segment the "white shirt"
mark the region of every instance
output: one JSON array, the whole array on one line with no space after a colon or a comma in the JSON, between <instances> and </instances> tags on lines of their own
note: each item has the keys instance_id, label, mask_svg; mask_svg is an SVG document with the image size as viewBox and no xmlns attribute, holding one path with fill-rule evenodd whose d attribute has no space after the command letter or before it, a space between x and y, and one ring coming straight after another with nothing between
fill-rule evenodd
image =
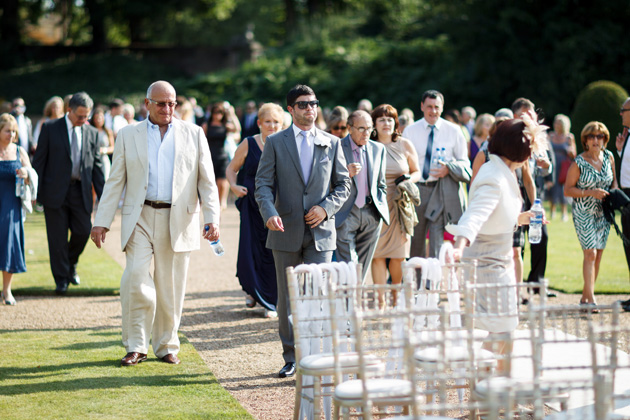
<instances>
[{"instance_id":1,"label":"white shirt","mask_svg":"<svg viewBox=\"0 0 630 420\"><path fill-rule=\"evenodd\" d=\"M112 130L115 136L116 134L117 136L118 131L128 125L128 123L126 119L121 115L117 115L113 117L112 124Z\"/></svg>"},{"instance_id":2,"label":"white shirt","mask_svg":"<svg viewBox=\"0 0 630 420\"><path fill-rule=\"evenodd\" d=\"M65 118L67 128L70 147L70 150L72 150L72 134L73 130L75 131L77 135L79 155L81 155L82 145L82 127L80 126L74 127L67 114L66 113Z\"/></svg>"},{"instance_id":3,"label":"white shirt","mask_svg":"<svg viewBox=\"0 0 630 420\"><path fill-rule=\"evenodd\" d=\"M303 139L301 134L302 130L294 124L292 126L299 156L301 157L301 147ZM313 155L314 149L314 145L315 129L313 126L310 130L306 130L307 134L307 140L308 144L311 150L311 155Z\"/></svg>"},{"instance_id":4,"label":"white shirt","mask_svg":"<svg viewBox=\"0 0 630 420\"><path fill-rule=\"evenodd\" d=\"M146 199L152 201L157 201L171 203L172 197L172 187L174 167L175 147L172 127L172 123L168 125L168 128L163 140L161 136L159 126L155 125L147 117L147 131L148 151L149 173L148 185Z\"/></svg>"},{"instance_id":5,"label":"white shirt","mask_svg":"<svg viewBox=\"0 0 630 420\"><path fill-rule=\"evenodd\" d=\"M626 141L624 146L625 150L623 154L623 159L621 163L619 177L619 184L620 188L630 188L630 149L627 147L630 141Z\"/></svg>"},{"instance_id":6,"label":"white shirt","mask_svg":"<svg viewBox=\"0 0 630 420\"><path fill-rule=\"evenodd\" d=\"M29 149L28 144L29 139L28 138L28 126L24 114L19 114L16 118L18 125L18 136L20 145L28 152Z\"/></svg>"},{"instance_id":7,"label":"white shirt","mask_svg":"<svg viewBox=\"0 0 630 420\"><path fill-rule=\"evenodd\" d=\"M435 153L436 148L445 148L445 160L464 160L469 161L467 144L460 127L441 118L438 118L434 130L434 135L432 147L432 153ZM411 141L415 148L418 156L419 171L422 175L424 165L428 139L431 129L428 122L423 118L407 127L403 132L403 136ZM434 181L438 179L430 175L427 179L420 180L423 182Z\"/></svg>"}]
</instances>

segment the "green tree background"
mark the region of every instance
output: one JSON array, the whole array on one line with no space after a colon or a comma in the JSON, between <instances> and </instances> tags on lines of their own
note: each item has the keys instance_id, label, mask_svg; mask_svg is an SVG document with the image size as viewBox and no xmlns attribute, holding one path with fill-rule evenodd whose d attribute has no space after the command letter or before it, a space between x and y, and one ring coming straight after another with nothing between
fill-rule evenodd
<instances>
[{"instance_id":1,"label":"green tree background","mask_svg":"<svg viewBox=\"0 0 630 420\"><path fill-rule=\"evenodd\" d=\"M509 105L518 96L528 97L550 117L560 112L571 115L577 95L588 83L598 80L611 80L626 88L630 85L630 55L626 36L630 13L628 0L572 0L507 2L495 0L362 0L268 0L263 3L240 0L4 0L0 17L0 38L4 59L0 64L0 96L22 95L37 109L48 96L84 89L103 101L115 96L137 96L153 78L168 77L181 93L198 96L201 102L226 99L239 104L248 99L282 101L288 88L299 81L313 86L325 106L344 105L352 107L364 96L376 103L388 102L400 108L410 107L419 114L419 96L424 89L435 88L446 94L446 109L472 105L480 112L491 112ZM261 57L238 66L210 73L188 74L113 48L143 45L155 47L230 46L250 28L263 49ZM20 50L29 42L24 36L24 27L51 11L64 16L65 45L86 46L88 52L42 63ZM97 77L85 77L94 66L106 69ZM620 127L610 127L616 133Z\"/></svg>"}]
</instances>

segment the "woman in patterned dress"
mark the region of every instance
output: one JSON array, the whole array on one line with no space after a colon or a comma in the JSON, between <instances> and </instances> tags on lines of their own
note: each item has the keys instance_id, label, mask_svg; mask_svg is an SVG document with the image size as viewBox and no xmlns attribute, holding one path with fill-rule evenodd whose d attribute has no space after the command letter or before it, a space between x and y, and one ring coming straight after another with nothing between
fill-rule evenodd
<instances>
[{"instance_id":1,"label":"woman in patterned dress","mask_svg":"<svg viewBox=\"0 0 630 420\"><path fill-rule=\"evenodd\" d=\"M581 141L584 150L571 165L568 171L564 189L565 196L573 198L572 209L575 229L584 254L583 265L583 271L584 285L580 304L594 307L596 304L594 294L594 285L598 274L602 256L607 240L610 228L610 224L605 220L601 201L608 195L611 188L618 188L615 171L614 158L611 152L606 149L609 138L609 131L603 123L594 121L588 123L581 132Z\"/></svg>"}]
</instances>

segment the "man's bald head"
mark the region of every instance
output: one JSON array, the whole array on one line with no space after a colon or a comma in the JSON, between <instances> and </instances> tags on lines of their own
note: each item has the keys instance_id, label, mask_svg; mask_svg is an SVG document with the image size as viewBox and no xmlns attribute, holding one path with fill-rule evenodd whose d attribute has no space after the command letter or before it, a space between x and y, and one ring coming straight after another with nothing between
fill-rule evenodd
<instances>
[{"instance_id":1,"label":"man's bald head","mask_svg":"<svg viewBox=\"0 0 630 420\"><path fill-rule=\"evenodd\" d=\"M153 94L164 93L173 93L173 95L176 95L175 89L169 82L165 81L156 81L151 84L147 90L147 94L146 97L150 99Z\"/></svg>"}]
</instances>

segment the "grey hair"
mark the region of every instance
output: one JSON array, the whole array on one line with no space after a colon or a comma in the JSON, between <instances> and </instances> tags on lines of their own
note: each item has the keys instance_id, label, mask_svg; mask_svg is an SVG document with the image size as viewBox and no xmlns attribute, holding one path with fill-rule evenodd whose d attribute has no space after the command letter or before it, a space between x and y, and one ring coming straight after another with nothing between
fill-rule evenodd
<instances>
[{"instance_id":1,"label":"grey hair","mask_svg":"<svg viewBox=\"0 0 630 420\"><path fill-rule=\"evenodd\" d=\"M88 109L92 109L94 105L92 98L85 92L78 92L73 95L70 100L68 105L70 109L75 110L79 107L84 107Z\"/></svg>"}]
</instances>

